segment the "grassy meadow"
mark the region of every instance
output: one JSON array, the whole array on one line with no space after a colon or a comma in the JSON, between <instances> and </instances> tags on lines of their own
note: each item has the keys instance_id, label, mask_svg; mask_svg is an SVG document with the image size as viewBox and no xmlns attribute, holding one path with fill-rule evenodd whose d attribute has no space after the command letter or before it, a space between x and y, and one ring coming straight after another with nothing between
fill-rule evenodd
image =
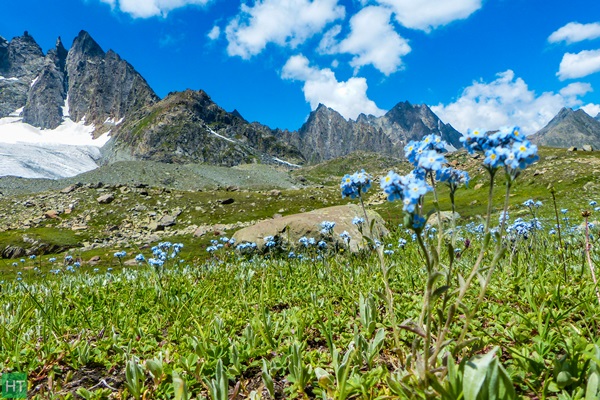
<instances>
[{"instance_id":1,"label":"grassy meadow","mask_svg":"<svg viewBox=\"0 0 600 400\"><path fill-rule=\"evenodd\" d=\"M479 160L460 151L448 157L450 163L472 175L470 185L455 192L458 218L455 229L447 222L440 237L437 221L422 229L418 238L406 223L400 202L387 202L376 183L364 196L366 207L380 213L391 233L377 246L354 254L332 244L332 231L320 234L325 246L273 247L264 252L241 252L226 240L234 232L223 229L197 237L190 234L163 232L156 243L140 244L123 236L118 243L82 250L84 242L102 243L102 236L129 225L131 209L142 204L150 210L181 208L180 221L195 225L230 224L359 201L340 197L340 177L363 168L377 179L391 169L407 174L412 168L408 163L361 153L290 173L305 184L300 188L228 191L224 189L193 191L149 187L150 196L130 193L118 203L100 207L95 200L96 192L76 191L78 206L73 212L23 228L11 219L28 199L36 202L48 192L0 197L0 211L13 228L0 230L0 247L28 244L24 236L63 246L58 252L0 260L0 372L27 372L30 399L248 399L314 398L325 399L600 399L600 299L595 281L599 258L595 246L598 235L596 201L600 201L600 157L597 152L568 152L562 149L541 149L539 161L524 171L512 185L508 200L509 218L502 238L482 229L488 207L489 179ZM496 175L490 224L496 228L505 197L504 176ZM448 189L440 185L438 205L443 212L451 209ZM88 217L83 233L65 227L65 220ZM162 266L150 261L158 250L168 254ZM430 192L424 200L424 210L434 210L434 197ZM528 223L540 222L522 234L516 219ZM235 199L228 207L214 202L223 198ZM139 253L144 255L144 261L131 262ZM96 255L100 261L92 265L86 262ZM175 252L173 243L184 244ZM215 251L206 249L220 243Z\"/></svg>"}]
</instances>

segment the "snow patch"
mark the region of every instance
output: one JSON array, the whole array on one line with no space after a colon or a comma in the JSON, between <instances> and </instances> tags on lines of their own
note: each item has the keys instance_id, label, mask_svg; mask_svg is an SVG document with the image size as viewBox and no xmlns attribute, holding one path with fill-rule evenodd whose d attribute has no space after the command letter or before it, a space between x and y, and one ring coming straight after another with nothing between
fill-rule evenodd
<instances>
[{"instance_id":1,"label":"snow patch","mask_svg":"<svg viewBox=\"0 0 600 400\"><path fill-rule=\"evenodd\" d=\"M119 125L124 119L124 117L123 117L117 121L112 117L108 117L104 122L104 124Z\"/></svg>"},{"instance_id":2,"label":"snow patch","mask_svg":"<svg viewBox=\"0 0 600 400\"><path fill-rule=\"evenodd\" d=\"M235 143L235 141L231 139L221 135L217 133L213 130L209 128L208 128L211 133L220 138L226 140L230 142Z\"/></svg>"},{"instance_id":3,"label":"snow patch","mask_svg":"<svg viewBox=\"0 0 600 400\"><path fill-rule=\"evenodd\" d=\"M97 138L92 137L94 125L85 125L83 121L76 123L67 118L55 129L41 129L22 122L22 118L18 116L23 109L11 113L10 117L0 118L0 177L9 175L30 178L47 178L54 179L73 176L97 168L96 160L100 158L100 149L109 139L110 131Z\"/></svg>"},{"instance_id":4,"label":"snow patch","mask_svg":"<svg viewBox=\"0 0 600 400\"><path fill-rule=\"evenodd\" d=\"M278 162L289 166L294 167L300 168L302 166L295 164L291 163L280 159L276 157L273 157L274 160Z\"/></svg>"},{"instance_id":5,"label":"snow patch","mask_svg":"<svg viewBox=\"0 0 600 400\"><path fill-rule=\"evenodd\" d=\"M39 78L39 75L31 82L30 87L33 87L35 85Z\"/></svg>"},{"instance_id":6,"label":"snow patch","mask_svg":"<svg viewBox=\"0 0 600 400\"><path fill-rule=\"evenodd\" d=\"M11 117L0 118L0 143L6 143L13 144L20 143L43 144L53 144L74 145L102 147L109 140L108 133L96 139L93 138L92 133L95 128L93 125L86 125L82 122L76 123L68 119L55 129L41 129L22 122L22 118Z\"/></svg>"},{"instance_id":7,"label":"snow patch","mask_svg":"<svg viewBox=\"0 0 600 400\"><path fill-rule=\"evenodd\" d=\"M62 107L62 113L64 118L70 118L70 113L68 99L68 93L64 104Z\"/></svg>"},{"instance_id":8,"label":"snow patch","mask_svg":"<svg viewBox=\"0 0 600 400\"><path fill-rule=\"evenodd\" d=\"M96 160L100 158L100 148L93 146L72 146L61 144L0 143L0 176L15 176L27 178L45 178L56 179L74 176L97 168Z\"/></svg>"},{"instance_id":9,"label":"snow patch","mask_svg":"<svg viewBox=\"0 0 600 400\"><path fill-rule=\"evenodd\" d=\"M20 117L24 109L24 107L22 107L9 114L9 117Z\"/></svg>"}]
</instances>

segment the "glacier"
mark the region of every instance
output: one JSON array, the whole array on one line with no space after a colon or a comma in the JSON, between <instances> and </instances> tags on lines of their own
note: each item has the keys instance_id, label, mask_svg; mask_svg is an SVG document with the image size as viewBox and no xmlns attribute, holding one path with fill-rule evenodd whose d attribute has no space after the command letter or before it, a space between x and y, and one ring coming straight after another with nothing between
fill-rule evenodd
<instances>
[{"instance_id":1,"label":"glacier","mask_svg":"<svg viewBox=\"0 0 600 400\"><path fill-rule=\"evenodd\" d=\"M63 123L55 129L41 129L22 122L21 109L11 113L8 117L0 118L0 176L12 176L28 178L43 178L56 179L74 176L89 171L98 167L97 162L101 156L100 149L110 138L110 131L97 138L93 138L94 125L85 125L85 121L75 122L69 118L67 107Z\"/></svg>"}]
</instances>

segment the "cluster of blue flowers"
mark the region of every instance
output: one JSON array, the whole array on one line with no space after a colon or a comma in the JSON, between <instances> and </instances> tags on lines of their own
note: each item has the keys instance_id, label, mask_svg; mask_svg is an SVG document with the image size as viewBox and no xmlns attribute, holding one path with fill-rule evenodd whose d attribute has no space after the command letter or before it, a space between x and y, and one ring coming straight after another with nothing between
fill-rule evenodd
<instances>
[{"instance_id":1,"label":"cluster of blue flowers","mask_svg":"<svg viewBox=\"0 0 600 400\"><path fill-rule=\"evenodd\" d=\"M515 178L518 172L539 159L537 152L537 146L530 143L520 131L518 127L507 129L502 129L493 133L485 133L481 130L470 130L460 139L469 153L472 154L476 152L485 154L484 164L491 172L503 166L511 177Z\"/></svg>"},{"instance_id":2,"label":"cluster of blue flowers","mask_svg":"<svg viewBox=\"0 0 600 400\"><path fill-rule=\"evenodd\" d=\"M530 221L526 221L521 218L517 218L512 225L507 226L506 231L509 235L516 236L520 236L526 239L531 234L537 231L542 229L542 225L538 218L534 218Z\"/></svg>"},{"instance_id":3,"label":"cluster of blue flowers","mask_svg":"<svg viewBox=\"0 0 600 400\"><path fill-rule=\"evenodd\" d=\"M273 249L277 244L277 242L275 240L274 236L269 235L269 236L264 237L265 245L268 249Z\"/></svg>"},{"instance_id":4,"label":"cluster of blue flowers","mask_svg":"<svg viewBox=\"0 0 600 400\"><path fill-rule=\"evenodd\" d=\"M403 176L391 171L381 179L380 184L389 201L402 200L404 212L412 214L411 227L418 230L424 226L425 218L420 215L418 207L424 195L434 189L426 181L428 175L433 180L434 175L440 181L446 182L454 192L461 184L467 185L469 181L468 173L444 166L447 162L443 154L447 151L447 144L440 136L432 134L419 141L411 141L404 148L406 158L414 165L414 170L408 174Z\"/></svg>"},{"instance_id":5,"label":"cluster of blue flowers","mask_svg":"<svg viewBox=\"0 0 600 400\"><path fill-rule=\"evenodd\" d=\"M335 222L329 221L324 221L320 223L321 230L322 231L320 231L322 235L327 235L331 234L336 224Z\"/></svg>"},{"instance_id":6,"label":"cluster of blue flowers","mask_svg":"<svg viewBox=\"0 0 600 400\"><path fill-rule=\"evenodd\" d=\"M126 251L119 251L114 253L114 257L119 258L117 259L121 259L123 258L127 255Z\"/></svg>"},{"instance_id":7,"label":"cluster of blue flowers","mask_svg":"<svg viewBox=\"0 0 600 400\"><path fill-rule=\"evenodd\" d=\"M299 243L305 247L313 246L316 245L316 239L311 237L312 238L308 238L304 236L299 239Z\"/></svg>"},{"instance_id":8,"label":"cluster of blue flowers","mask_svg":"<svg viewBox=\"0 0 600 400\"><path fill-rule=\"evenodd\" d=\"M539 208L544 204L540 201L535 201L532 199L527 199L523 204L524 206L529 208L531 209L535 208Z\"/></svg>"},{"instance_id":9,"label":"cluster of blue flowers","mask_svg":"<svg viewBox=\"0 0 600 400\"><path fill-rule=\"evenodd\" d=\"M157 245L152 247L151 249L153 256L152 258L148 259L148 263L152 266L157 267L162 267L167 260L176 258L181 250L185 246L181 243L172 244L171 242L161 242ZM140 254L136 257L136 261L143 262L144 256Z\"/></svg>"},{"instance_id":10,"label":"cluster of blue flowers","mask_svg":"<svg viewBox=\"0 0 600 400\"><path fill-rule=\"evenodd\" d=\"M372 177L363 170L359 172L355 172L353 175L347 174L342 178L341 186L342 198L346 197L355 198L361 196L361 193L367 192L371 185L372 181Z\"/></svg>"},{"instance_id":11,"label":"cluster of blue flowers","mask_svg":"<svg viewBox=\"0 0 600 400\"><path fill-rule=\"evenodd\" d=\"M251 251L256 249L257 248L257 244L253 242L246 242L244 243L238 244L236 248L239 251Z\"/></svg>"},{"instance_id":12,"label":"cluster of blue flowers","mask_svg":"<svg viewBox=\"0 0 600 400\"><path fill-rule=\"evenodd\" d=\"M364 218L363 218L356 216L355 216L352 221L352 224L359 226L362 226L364 223Z\"/></svg>"}]
</instances>

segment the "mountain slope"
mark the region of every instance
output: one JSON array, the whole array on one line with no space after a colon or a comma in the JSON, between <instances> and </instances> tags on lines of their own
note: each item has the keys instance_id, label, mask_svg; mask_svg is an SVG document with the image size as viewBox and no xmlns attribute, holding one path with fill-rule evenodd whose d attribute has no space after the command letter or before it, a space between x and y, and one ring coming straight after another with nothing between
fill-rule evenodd
<instances>
[{"instance_id":1,"label":"mountain slope","mask_svg":"<svg viewBox=\"0 0 600 400\"><path fill-rule=\"evenodd\" d=\"M166 162L196 162L230 166L242 163L258 161L269 163L278 163L277 159L293 163L301 162L303 158L299 151L278 138L267 128L258 124L250 124L240 117L238 113L228 113L213 102L205 92L187 90L169 94L166 98L133 114L116 129L111 142L105 152L105 161L109 162L121 159L142 159Z\"/></svg>"},{"instance_id":2,"label":"mountain slope","mask_svg":"<svg viewBox=\"0 0 600 400\"><path fill-rule=\"evenodd\" d=\"M580 148L584 145L591 145L595 149L600 149L600 121L596 120L580 109L575 111L568 108L563 108L546 126L530 137L531 141L539 145L554 147L566 148L574 146Z\"/></svg>"}]
</instances>

